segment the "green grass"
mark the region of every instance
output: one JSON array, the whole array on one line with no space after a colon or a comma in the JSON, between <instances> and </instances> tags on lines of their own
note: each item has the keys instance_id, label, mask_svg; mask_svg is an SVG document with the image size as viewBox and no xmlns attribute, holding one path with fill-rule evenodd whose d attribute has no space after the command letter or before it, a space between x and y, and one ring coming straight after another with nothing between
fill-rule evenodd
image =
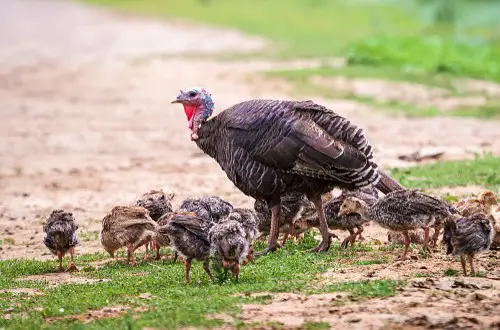
<instances>
[{"instance_id":1,"label":"green grass","mask_svg":"<svg viewBox=\"0 0 500 330\"><path fill-rule=\"evenodd\" d=\"M347 56L347 65L365 65L377 67L387 67L398 68L404 72L428 73L433 74L445 73L482 79L500 81L500 47L489 44L474 44L457 41L439 36L424 37L418 36L407 37L375 36L350 44Z\"/></svg>"},{"instance_id":2,"label":"green grass","mask_svg":"<svg viewBox=\"0 0 500 330\"><path fill-rule=\"evenodd\" d=\"M463 85L459 83L454 75L447 73L432 74L427 72L406 72L394 67L374 67L358 65L337 68L326 66L302 69L269 71L263 74L267 77L284 79L293 84L297 98L307 95L317 95L329 98L348 99L371 106L376 109L392 114L402 114L408 117L430 117L443 116L472 117L484 119L491 119L500 118L500 101L496 99L488 99L485 105L472 108L460 108L448 110L442 110L435 106L422 106L394 101L378 101L371 97L360 96L352 92L339 90L327 84L314 83L313 77L331 78L336 77L344 77L350 79L369 79L386 80L398 82L408 82L433 87L438 87L444 89L449 97L454 97L472 95L478 95L477 91L472 93L464 90Z\"/></svg>"},{"instance_id":3,"label":"green grass","mask_svg":"<svg viewBox=\"0 0 500 330\"><path fill-rule=\"evenodd\" d=\"M331 66L322 66L315 68L298 69L269 71L265 74L270 77L280 77L292 81L306 81L315 76L324 77L366 78L380 79L399 82L407 82L429 86L444 88L450 91L458 92L455 85L452 81L453 76L444 73L438 74L430 74L423 72L406 72L394 67L387 67L382 68L378 67L362 65L354 65L350 66L344 66L336 68Z\"/></svg>"},{"instance_id":4,"label":"green grass","mask_svg":"<svg viewBox=\"0 0 500 330\"><path fill-rule=\"evenodd\" d=\"M54 329L140 329L144 327L176 328L186 326L208 327L221 325L221 321L206 319L205 315L217 312L233 315L236 324L242 323L237 318L240 306L246 303L267 303L274 292L300 292L308 294L343 291L358 299L365 299L395 295L396 288L405 284L397 281L369 281L338 283L321 286L317 281L318 274L336 266L340 248L335 245L327 254L313 254L303 252L316 244L311 235L307 235L298 245L287 246L273 254L259 258L256 264L242 267L240 281L211 282L203 271L200 263L194 263L191 272L191 285L184 286L184 268L182 263L173 264L169 261L155 262L141 262L138 267L131 268L120 261L112 261L96 269L90 262L106 259L107 255L99 253L77 257L76 262L82 271L74 276L110 280L87 284L66 284L55 286L36 281L16 281L18 277L54 272L57 266L56 260L43 261L31 260L12 260L0 261L0 289L10 289L18 287L36 288L45 293L39 297L24 294L0 293L0 308L10 312L13 319L7 320L0 318L0 328L17 329L49 328ZM68 318L47 323L47 318L76 315L89 311L118 305L144 309L144 312L128 312L116 318L98 319L84 325ZM254 297L249 293L270 293Z\"/></svg>"},{"instance_id":5,"label":"green grass","mask_svg":"<svg viewBox=\"0 0 500 330\"><path fill-rule=\"evenodd\" d=\"M500 187L500 158L488 154L468 161L445 161L427 165L418 166L407 168L396 168L391 170L391 175L402 184L409 188L417 188L421 189L447 187L477 185L490 188L498 191Z\"/></svg>"},{"instance_id":6,"label":"green grass","mask_svg":"<svg viewBox=\"0 0 500 330\"><path fill-rule=\"evenodd\" d=\"M303 325L303 327L304 329L309 330L317 330L326 329L330 329L330 325L328 323L324 322L308 322Z\"/></svg>"}]
</instances>

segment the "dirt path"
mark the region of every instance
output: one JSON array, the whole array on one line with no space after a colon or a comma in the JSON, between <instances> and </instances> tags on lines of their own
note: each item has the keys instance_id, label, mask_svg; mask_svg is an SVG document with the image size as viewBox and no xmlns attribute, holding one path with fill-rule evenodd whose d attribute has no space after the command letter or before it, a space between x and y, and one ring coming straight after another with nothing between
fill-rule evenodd
<instances>
[{"instance_id":1,"label":"dirt path","mask_svg":"<svg viewBox=\"0 0 500 330\"><path fill-rule=\"evenodd\" d=\"M249 82L247 76L256 72L290 64L259 61L229 62L162 56L192 53L234 52L255 50L268 44L264 39L246 37L236 32L196 26L185 23L161 23L125 15L106 12L75 3L44 0L1 0L0 23L0 98L2 105L0 115L0 215L0 258L25 257L48 258L48 254L42 243L41 222L53 208L63 208L74 212L84 237L79 253L100 250L95 233L99 228L102 217L113 205L133 203L138 194L153 187L168 186L177 191L177 202L190 195L217 194L240 206L250 206L252 201L234 188L214 161L202 155L189 140L184 115L178 108L169 104L180 88L195 85L204 85L214 94L218 110L248 98L289 98L287 87L259 80ZM396 158L401 153L410 152L421 146L435 145L450 148L446 157L457 158L470 157L473 152L485 147L491 149L493 141L500 139L498 123L464 119L420 119L390 118L351 101L316 100L345 115L366 129L377 150L377 157L383 166L402 165ZM496 144L494 151L500 154L500 145Z\"/></svg>"}]
</instances>

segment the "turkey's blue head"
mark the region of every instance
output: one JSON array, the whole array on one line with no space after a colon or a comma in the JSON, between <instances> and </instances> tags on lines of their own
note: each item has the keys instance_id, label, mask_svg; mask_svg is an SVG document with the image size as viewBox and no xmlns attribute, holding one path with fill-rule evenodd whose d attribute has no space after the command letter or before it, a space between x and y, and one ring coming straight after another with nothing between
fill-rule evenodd
<instances>
[{"instance_id":1,"label":"turkey's blue head","mask_svg":"<svg viewBox=\"0 0 500 330\"><path fill-rule=\"evenodd\" d=\"M198 139L197 131L201 124L212 115L214 108L214 103L210 93L207 92L204 88L198 87L192 87L183 91L181 90L178 96L170 103L180 103L183 105L186 116L188 120L189 126L188 126L191 131L191 139L194 140Z\"/></svg>"}]
</instances>

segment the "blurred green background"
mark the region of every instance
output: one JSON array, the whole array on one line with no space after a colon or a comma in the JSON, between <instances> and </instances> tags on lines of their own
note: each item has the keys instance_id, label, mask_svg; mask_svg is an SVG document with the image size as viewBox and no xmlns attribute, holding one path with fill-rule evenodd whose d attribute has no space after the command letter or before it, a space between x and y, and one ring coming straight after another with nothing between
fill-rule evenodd
<instances>
[{"instance_id":1,"label":"blurred green background","mask_svg":"<svg viewBox=\"0 0 500 330\"><path fill-rule=\"evenodd\" d=\"M295 70L270 73L274 76L281 76L298 84L303 89L307 90L306 83L311 75L328 76L368 77L411 82L444 88L454 95L466 95L468 91L456 86L451 80L457 77L465 77L500 82L500 0L244 0L85 0L86 2L104 5L123 10L169 18L181 18L223 27L235 28L250 34L267 37L275 41L276 46L262 54L253 55L277 58L330 57L345 57L347 65L341 69L328 67L311 70ZM498 98L487 94L488 102L482 106L472 109L465 107L456 111L450 111L445 115L469 116L485 118L494 118L500 115ZM381 104L412 115L431 116L440 114L440 110L435 107L417 108L403 104L393 105ZM358 101L374 103L370 100L363 99L358 97ZM352 97L339 94L335 97Z\"/></svg>"}]
</instances>

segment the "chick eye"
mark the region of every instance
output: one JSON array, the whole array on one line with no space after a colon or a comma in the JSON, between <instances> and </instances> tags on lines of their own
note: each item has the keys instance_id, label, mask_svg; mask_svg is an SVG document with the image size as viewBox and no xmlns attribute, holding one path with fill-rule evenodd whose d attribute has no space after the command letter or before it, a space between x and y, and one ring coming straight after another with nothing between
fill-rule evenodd
<instances>
[{"instance_id":1,"label":"chick eye","mask_svg":"<svg viewBox=\"0 0 500 330\"><path fill-rule=\"evenodd\" d=\"M189 97L195 97L197 94L197 92L195 91L190 91L188 94Z\"/></svg>"}]
</instances>

